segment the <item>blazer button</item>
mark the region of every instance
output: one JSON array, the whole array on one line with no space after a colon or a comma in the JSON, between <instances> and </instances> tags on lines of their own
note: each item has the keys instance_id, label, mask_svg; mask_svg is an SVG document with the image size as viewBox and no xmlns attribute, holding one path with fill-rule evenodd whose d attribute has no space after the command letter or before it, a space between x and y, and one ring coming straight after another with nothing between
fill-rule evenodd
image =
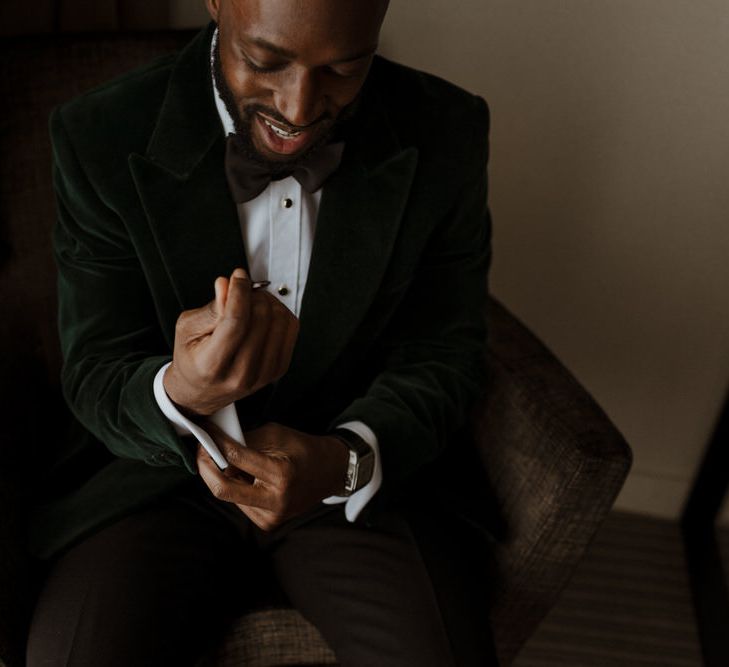
<instances>
[{"instance_id":1,"label":"blazer button","mask_svg":"<svg viewBox=\"0 0 729 667\"><path fill-rule=\"evenodd\" d=\"M285 284L280 286L277 289L278 294L282 296L286 296L289 292L288 288Z\"/></svg>"}]
</instances>

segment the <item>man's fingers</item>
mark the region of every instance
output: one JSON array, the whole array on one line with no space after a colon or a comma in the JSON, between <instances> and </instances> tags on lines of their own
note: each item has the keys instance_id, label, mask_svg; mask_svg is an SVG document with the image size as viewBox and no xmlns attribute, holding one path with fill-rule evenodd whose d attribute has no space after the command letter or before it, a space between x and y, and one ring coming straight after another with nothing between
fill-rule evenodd
<instances>
[{"instance_id":1,"label":"man's fingers","mask_svg":"<svg viewBox=\"0 0 729 667\"><path fill-rule=\"evenodd\" d=\"M281 476L279 462L265 454L239 444L228 442L220 447L223 454L229 464L245 472L266 483L278 484Z\"/></svg>"},{"instance_id":2,"label":"man's fingers","mask_svg":"<svg viewBox=\"0 0 729 667\"><path fill-rule=\"evenodd\" d=\"M244 270L238 267L228 279L220 277L215 280L215 298L202 309L186 311L179 317L175 343L177 357L184 357L190 372L185 376L190 384L195 386L188 391L198 394L208 388L217 389L228 402L251 394L281 377L288 368L298 330L298 322L291 312L270 293L252 288L253 284ZM200 412L210 413L206 406ZM178 346L178 340L185 342Z\"/></svg>"},{"instance_id":3,"label":"man's fingers","mask_svg":"<svg viewBox=\"0 0 729 667\"><path fill-rule=\"evenodd\" d=\"M250 305L250 300L252 292L252 283L247 273L241 268L236 268L232 274L228 286L227 300L223 312L224 316L236 319L247 316Z\"/></svg>"},{"instance_id":4,"label":"man's fingers","mask_svg":"<svg viewBox=\"0 0 729 667\"><path fill-rule=\"evenodd\" d=\"M188 344L191 342L209 335L213 333L216 327L217 318L215 301L212 301L204 306L197 308L184 311L180 314L177 320L175 338L184 344Z\"/></svg>"},{"instance_id":5,"label":"man's fingers","mask_svg":"<svg viewBox=\"0 0 729 667\"><path fill-rule=\"evenodd\" d=\"M252 299L251 312L251 321L248 334L242 342L235 354L235 358L230 361L230 367L240 383L241 387L252 393L273 380L266 374L267 366L267 360L265 354L266 342L272 335L271 327L272 317L272 304L263 294L257 295Z\"/></svg>"},{"instance_id":6,"label":"man's fingers","mask_svg":"<svg viewBox=\"0 0 729 667\"><path fill-rule=\"evenodd\" d=\"M233 273L227 287L226 302L219 323L214 332L212 338L227 347L243 339L247 333L250 322L251 308L252 283L243 269L237 268Z\"/></svg>"},{"instance_id":7,"label":"man's fingers","mask_svg":"<svg viewBox=\"0 0 729 667\"><path fill-rule=\"evenodd\" d=\"M213 304L214 304L214 310L216 317L216 319L222 315L224 311L227 299L229 280L223 277L218 277L214 283L215 297Z\"/></svg>"},{"instance_id":8,"label":"man's fingers","mask_svg":"<svg viewBox=\"0 0 729 667\"><path fill-rule=\"evenodd\" d=\"M260 296L266 298L265 303L255 303L252 313L252 329L236 356L234 367L247 386L254 391L281 378L288 369L299 330L299 322L288 308L272 295L267 293Z\"/></svg>"},{"instance_id":9,"label":"man's fingers","mask_svg":"<svg viewBox=\"0 0 729 667\"><path fill-rule=\"evenodd\" d=\"M235 477L231 477L220 471L212 459L202 446L198 445L197 461L199 474L212 493L217 499L239 505L243 505L265 509L271 509L273 505L272 495L265 485L255 482L251 482Z\"/></svg>"},{"instance_id":10,"label":"man's fingers","mask_svg":"<svg viewBox=\"0 0 729 667\"><path fill-rule=\"evenodd\" d=\"M261 529L267 532L274 529L276 527L281 523L280 519L272 512L255 507L243 505L237 505L241 512L243 513L254 523Z\"/></svg>"},{"instance_id":11,"label":"man's fingers","mask_svg":"<svg viewBox=\"0 0 729 667\"><path fill-rule=\"evenodd\" d=\"M206 420L204 427L213 438L227 461L232 466L249 474L265 483L277 484L281 477L281 462L271 457L266 454L244 446L238 443L228 436L213 422Z\"/></svg>"}]
</instances>

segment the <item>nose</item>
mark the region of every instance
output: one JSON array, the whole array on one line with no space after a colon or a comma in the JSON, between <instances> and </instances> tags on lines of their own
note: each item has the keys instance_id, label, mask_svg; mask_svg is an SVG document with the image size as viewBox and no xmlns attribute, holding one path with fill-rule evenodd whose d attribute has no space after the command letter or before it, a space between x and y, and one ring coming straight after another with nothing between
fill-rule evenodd
<instances>
[{"instance_id":1,"label":"nose","mask_svg":"<svg viewBox=\"0 0 729 667\"><path fill-rule=\"evenodd\" d=\"M304 68L297 69L293 69L275 94L274 99L276 108L287 120L293 126L304 127L316 121L323 113L324 101L314 73Z\"/></svg>"}]
</instances>

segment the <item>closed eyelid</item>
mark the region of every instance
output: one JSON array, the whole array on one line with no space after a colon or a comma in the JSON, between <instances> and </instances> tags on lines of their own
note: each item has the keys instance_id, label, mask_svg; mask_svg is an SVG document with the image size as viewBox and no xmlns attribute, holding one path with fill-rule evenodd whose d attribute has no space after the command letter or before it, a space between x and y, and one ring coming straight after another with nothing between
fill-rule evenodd
<instances>
[{"instance_id":1,"label":"closed eyelid","mask_svg":"<svg viewBox=\"0 0 729 667\"><path fill-rule=\"evenodd\" d=\"M233 43L234 50L239 56L248 61L261 67L276 67L282 64L288 63L289 59L279 55L269 54L267 51L265 56L261 56L261 49L254 44L247 43L243 41L237 40ZM261 60L263 60L272 55L273 55L276 62L272 65L261 64ZM259 51L259 53L254 53L255 51Z\"/></svg>"},{"instance_id":2,"label":"closed eyelid","mask_svg":"<svg viewBox=\"0 0 729 667\"><path fill-rule=\"evenodd\" d=\"M261 69L271 70L283 68L297 58L296 54L258 37L248 37L235 40L239 51L250 63ZM366 62L373 56L377 49L377 45L335 61L321 65L335 71L337 67L356 67ZM249 53L251 48L263 51L281 60L272 65L264 65Z\"/></svg>"},{"instance_id":3,"label":"closed eyelid","mask_svg":"<svg viewBox=\"0 0 729 667\"><path fill-rule=\"evenodd\" d=\"M240 49L240 54L244 62L254 70L264 72L272 72L279 71L288 66L289 61L282 61L271 64L262 63L257 59L249 54L244 49Z\"/></svg>"}]
</instances>

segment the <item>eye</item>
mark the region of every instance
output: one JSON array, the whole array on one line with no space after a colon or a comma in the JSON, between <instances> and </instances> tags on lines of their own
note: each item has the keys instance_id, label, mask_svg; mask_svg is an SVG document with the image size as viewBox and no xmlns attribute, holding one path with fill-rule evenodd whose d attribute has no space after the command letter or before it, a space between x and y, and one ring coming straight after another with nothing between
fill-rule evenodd
<instances>
[{"instance_id":1,"label":"eye","mask_svg":"<svg viewBox=\"0 0 729 667\"><path fill-rule=\"evenodd\" d=\"M242 54L242 59L246 66L252 71L258 73L270 73L279 71L285 67L287 63L279 63L272 65L264 65L255 62L245 54Z\"/></svg>"}]
</instances>

